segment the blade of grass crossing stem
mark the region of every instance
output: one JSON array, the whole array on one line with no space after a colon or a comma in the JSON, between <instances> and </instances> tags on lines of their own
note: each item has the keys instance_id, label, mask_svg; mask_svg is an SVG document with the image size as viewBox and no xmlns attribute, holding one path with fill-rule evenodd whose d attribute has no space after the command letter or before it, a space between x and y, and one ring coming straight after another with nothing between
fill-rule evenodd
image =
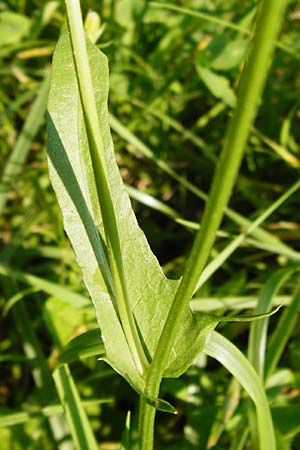
<instances>
[{"instance_id":1,"label":"blade of grass crossing stem","mask_svg":"<svg viewBox=\"0 0 300 450\"><path fill-rule=\"evenodd\" d=\"M194 10L166 3L162 3L150 2L151 7L156 7L163 8L175 11L180 13L211 22L229 29L235 30L246 35L251 35L251 30L239 25L229 21L217 17L207 13ZM295 51L286 45L279 41L277 41L276 46L293 57L298 60L300 59L299 52Z\"/></svg>"},{"instance_id":2,"label":"blade of grass crossing stem","mask_svg":"<svg viewBox=\"0 0 300 450\"><path fill-rule=\"evenodd\" d=\"M77 450L99 450L99 447L96 441L89 421L85 411L70 371L67 365L64 365L59 367L54 371L53 376L59 397L64 409L67 421L68 421L75 446Z\"/></svg>"},{"instance_id":3,"label":"blade of grass crossing stem","mask_svg":"<svg viewBox=\"0 0 300 450\"><path fill-rule=\"evenodd\" d=\"M264 371L266 352L267 331L269 319L265 318L258 321L253 322L250 327L248 347L248 358L257 372L262 381L264 378ZM269 279L263 288L259 297L256 309L254 310L254 314L260 314L268 311L271 307L273 298L277 293L279 289L292 274L300 268L295 266L277 270Z\"/></svg>"},{"instance_id":4,"label":"blade of grass crossing stem","mask_svg":"<svg viewBox=\"0 0 300 450\"><path fill-rule=\"evenodd\" d=\"M140 152L147 158L152 161L162 170L184 187L199 198L207 202L208 196L204 192L174 171L168 163L157 157L151 149L119 121L119 120L110 113L110 124L112 129L120 136ZM256 228L251 234L253 237L262 242L269 245L273 252L284 255L291 259L300 260L300 254L292 249L270 233L262 228ZM252 224L248 219L244 217L230 208L226 207L225 210L225 214L238 225L244 227L248 227Z\"/></svg>"},{"instance_id":5,"label":"blade of grass crossing stem","mask_svg":"<svg viewBox=\"0 0 300 450\"><path fill-rule=\"evenodd\" d=\"M242 243L247 237L252 232L259 226L276 210L292 195L299 189L300 185L300 180L299 180L265 211L249 226L244 233L242 233L237 237L228 245L227 245L213 261L206 266L201 275L199 279L195 290L197 291L212 275L219 268L223 265L223 264L233 253Z\"/></svg>"},{"instance_id":6,"label":"blade of grass crossing stem","mask_svg":"<svg viewBox=\"0 0 300 450\"><path fill-rule=\"evenodd\" d=\"M103 344L100 333L100 330L97 328L88 331L72 339L63 349L59 357L59 364L68 364L74 361L92 356L102 356L105 352L104 344Z\"/></svg>"},{"instance_id":7,"label":"blade of grass crossing stem","mask_svg":"<svg viewBox=\"0 0 300 450\"><path fill-rule=\"evenodd\" d=\"M287 343L287 342L290 337L298 318L300 310L300 285L298 285L295 291L291 304L286 308L281 317L269 341L268 350L266 355L265 364L265 379L267 380L274 370L277 365Z\"/></svg>"},{"instance_id":8,"label":"blade of grass crossing stem","mask_svg":"<svg viewBox=\"0 0 300 450\"><path fill-rule=\"evenodd\" d=\"M126 185L126 189L131 198L155 210L160 212L165 215L173 219L179 219L181 218L177 211L170 207L164 203L158 200L154 197L146 193L142 192L137 189L133 188L132 186Z\"/></svg>"},{"instance_id":9,"label":"blade of grass crossing stem","mask_svg":"<svg viewBox=\"0 0 300 450\"><path fill-rule=\"evenodd\" d=\"M73 305L79 308L86 307L90 305L90 301L83 296L59 285L59 284L48 281L38 276L15 270L7 266L0 264L0 275L14 279L41 290L51 295L56 296L63 299Z\"/></svg>"},{"instance_id":10,"label":"blade of grass crossing stem","mask_svg":"<svg viewBox=\"0 0 300 450\"><path fill-rule=\"evenodd\" d=\"M192 311L197 312L208 312L218 310L226 310L224 311L247 309L254 309L257 305L257 296L238 296L236 297L222 297L222 299L218 299L214 297L205 297L197 298L195 297L191 300L190 304ZM272 301L272 306L274 307L282 305L286 306L290 304L292 299L290 295L282 295L278 296L273 296Z\"/></svg>"},{"instance_id":11,"label":"blade of grass crossing stem","mask_svg":"<svg viewBox=\"0 0 300 450\"><path fill-rule=\"evenodd\" d=\"M260 5L252 45L247 63L241 76L237 98L237 105L228 127L219 163L215 172L208 200L206 204L200 230L197 234L177 291L162 332L151 364L147 373L146 394L155 399L158 395L162 378L171 350L174 344L178 327L193 295L199 278L205 266L215 239L216 233L220 225L236 179L249 133L258 109L259 104L274 50L276 38L287 3L286 0L263 0ZM149 450L153 448L153 441L155 410L142 401L140 447L144 450ZM266 436L270 442L269 448L275 448L275 442L272 442L272 436ZM258 411L260 421L262 421L260 409Z\"/></svg>"},{"instance_id":12,"label":"blade of grass crossing stem","mask_svg":"<svg viewBox=\"0 0 300 450\"><path fill-rule=\"evenodd\" d=\"M32 295L39 291L39 290L33 287L31 287L21 290L15 294L6 301L2 310L2 317L6 317L8 313L12 308L15 304L22 300L27 296Z\"/></svg>"},{"instance_id":13,"label":"blade of grass crossing stem","mask_svg":"<svg viewBox=\"0 0 300 450\"><path fill-rule=\"evenodd\" d=\"M50 78L50 71L47 72L43 81L36 99L29 113L19 137L5 166L0 184L0 214L2 213L7 201L9 192L24 161L28 153L31 144L37 133L45 114L49 90Z\"/></svg>"},{"instance_id":14,"label":"blade of grass crossing stem","mask_svg":"<svg viewBox=\"0 0 300 450\"><path fill-rule=\"evenodd\" d=\"M254 369L248 360L237 348L237 347L217 332L213 332L205 347L204 351L207 355L212 357L219 361L240 383L254 402L256 407L258 428L259 432L260 449L276 450L275 435L270 411L264 389L260 380Z\"/></svg>"},{"instance_id":15,"label":"blade of grass crossing stem","mask_svg":"<svg viewBox=\"0 0 300 450\"><path fill-rule=\"evenodd\" d=\"M100 203L100 205L104 228L109 260L110 270L112 275L118 311L133 360L140 374L144 373L145 369L149 364L139 337L135 321L131 312L130 302L122 258L120 240L112 198L110 190L105 158L104 147L99 121L95 99L82 20L79 0L66 0L66 6L70 33L73 50L73 55L81 101L85 122L91 160L95 179L97 195L95 211Z\"/></svg>"}]
</instances>

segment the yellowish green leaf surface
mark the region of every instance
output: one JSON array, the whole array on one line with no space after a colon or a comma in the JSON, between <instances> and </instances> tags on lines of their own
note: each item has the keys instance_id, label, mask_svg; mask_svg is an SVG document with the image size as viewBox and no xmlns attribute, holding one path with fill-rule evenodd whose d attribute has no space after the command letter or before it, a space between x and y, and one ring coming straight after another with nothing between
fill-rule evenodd
<instances>
[{"instance_id":1,"label":"yellowish green leaf surface","mask_svg":"<svg viewBox=\"0 0 300 450\"><path fill-rule=\"evenodd\" d=\"M106 352L105 360L127 380L140 393L144 388L144 380L137 370L115 305L111 297L110 272L101 210L97 200L95 181L88 149L89 144L80 99L69 34L67 32L62 35L54 55L52 79L48 110L48 151L50 175L63 214L65 229L72 243L77 260L83 271L84 280L94 304ZM144 349L150 361L153 355L177 288L178 282L166 278L143 233L139 227L115 160L109 126L107 100L109 83L107 58L94 45L87 41L87 46L94 91L97 104L99 121L104 145L106 166L116 217L121 246L122 258L131 307ZM177 377L185 371L202 348L217 322L215 317L207 316L195 317L188 308L176 339L165 375Z\"/></svg>"}]
</instances>

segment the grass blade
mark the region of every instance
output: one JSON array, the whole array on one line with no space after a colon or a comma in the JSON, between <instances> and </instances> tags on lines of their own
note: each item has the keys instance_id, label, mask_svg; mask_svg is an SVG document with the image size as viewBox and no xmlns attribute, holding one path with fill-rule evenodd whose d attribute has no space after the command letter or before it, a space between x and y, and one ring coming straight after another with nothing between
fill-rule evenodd
<instances>
[{"instance_id":1,"label":"grass blade","mask_svg":"<svg viewBox=\"0 0 300 450\"><path fill-rule=\"evenodd\" d=\"M176 172L168 163L157 157L151 149L119 121L119 120L110 113L110 125L115 132L140 152L147 158L155 163L157 166L189 191L202 200L207 201L208 196L201 190ZM264 245L270 245L270 249L275 252L283 255L291 259L300 260L300 256L299 254L263 228L259 227L250 234L256 239L263 242ZM225 210L225 215L238 225L246 228L250 227L251 223L248 219L230 208L228 206Z\"/></svg>"},{"instance_id":2,"label":"grass blade","mask_svg":"<svg viewBox=\"0 0 300 450\"><path fill-rule=\"evenodd\" d=\"M94 435L89 421L80 398L75 384L67 365L64 365L59 367L54 371L53 376L59 397L64 409L66 417L70 427L71 434L73 438L75 446L77 450L98 450L99 448Z\"/></svg>"},{"instance_id":3,"label":"grass blade","mask_svg":"<svg viewBox=\"0 0 300 450\"><path fill-rule=\"evenodd\" d=\"M264 378L264 371L266 352L267 331L269 319L267 318L251 323L250 329L248 347L248 358L257 372L262 381ZM273 274L263 288L259 297L258 304L253 314L258 314L263 313L269 310L271 306L273 297L286 280L296 271L300 269L296 266L280 269Z\"/></svg>"},{"instance_id":4,"label":"grass blade","mask_svg":"<svg viewBox=\"0 0 300 450\"><path fill-rule=\"evenodd\" d=\"M267 399L261 382L253 367L248 360L237 348L237 347L217 332L213 332L211 337L205 347L204 352L208 355L218 360L240 383L247 392L255 404L256 408L259 433L260 446L261 450L268 448L268 450L276 450L276 445L273 424Z\"/></svg>"},{"instance_id":5,"label":"grass blade","mask_svg":"<svg viewBox=\"0 0 300 450\"><path fill-rule=\"evenodd\" d=\"M69 342L66 347L64 347L59 357L59 364L68 364L74 361L92 356L102 356L105 352L104 344L102 342L99 329L90 330L76 337Z\"/></svg>"},{"instance_id":6,"label":"grass blade","mask_svg":"<svg viewBox=\"0 0 300 450\"><path fill-rule=\"evenodd\" d=\"M80 308L90 305L90 301L83 296L77 293L63 287L56 283L51 282L44 279L35 275L30 274L16 270L4 265L0 264L0 275L14 279L41 290L51 295L56 296L63 299L67 302Z\"/></svg>"},{"instance_id":7,"label":"grass blade","mask_svg":"<svg viewBox=\"0 0 300 450\"><path fill-rule=\"evenodd\" d=\"M217 24L226 28L234 30L246 35L250 36L251 32L249 29L231 22L206 13L187 8L166 3L149 2L152 7L164 8L175 11L177 12L204 20ZM280 49L293 57L298 60L300 59L300 54L281 42L277 41L276 45Z\"/></svg>"},{"instance_id":8,"label":"grass blade","mask_svg":"<svg viewBox=\"0 0 300 450\"><path fill-rule=\"evenodd\" d=\"M268 345L268 349L265 361L265 379L267 380L274 370L279 361L279 360L290 337L296 323L297 322L300 309L300 287L298 286L295 291L293 298L290 304L283 313L269 341Z\"/></svg>"},{"instance_id":9,"label":"grass blade","mask_svg":"<svg viewBox=\"0 0 300 450\"><path fill-rule=\"evenodd\" d=\"M299 189L300 185L300 181L298 181L289 189L276 201L253 222L246 230L233 240L230 244L225 247L215 259L206 266L201 275L198 281L195 291L196 291L215 273L217 269L221 267L224 263L234 252L242 243L247 237L252 232L258 227L276 210L292 195Z\"/></svg>"}]
</instances>

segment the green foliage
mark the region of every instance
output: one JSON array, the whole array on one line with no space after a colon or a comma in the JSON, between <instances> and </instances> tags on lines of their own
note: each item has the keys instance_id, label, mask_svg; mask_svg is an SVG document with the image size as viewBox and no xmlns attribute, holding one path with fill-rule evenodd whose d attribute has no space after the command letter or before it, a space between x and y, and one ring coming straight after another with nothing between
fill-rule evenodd
<instances>
[{"instance_id":1,"label":"green foliage","mask_svg":"<svg viewBox=\"0 0 300 450\"><path fill-rule=\"evenodd\" d=\"M79 407L84 407L92 431L100 448L135 448L138 423L136 394L123 379L99 358L104 349L94 309L85 290L81 272L64 231L60 211L49 181L45 151L46 129L43 114L46 106L48 71L55 45L66 22L63 2L19 1L1 2L0 41L0 188L0 284L1 329L0 334L0 429L1 449L73 449L77 436L62 416L63 410L51 374L61 364L67 363L77 390ZM177 2L105 1L92 1L82 3L87 33L108 58L110 74L109 112L117 162L138 221L163 269L163 275L155 258L151 256L169 295L165 305L166 312L178 281L166 280L180 278L195 233L199 228L214 168L219 157L226 125L234 110L229 104L238 86L256 16L256 2L187 0L182 8ZM300 219L297 193L299 154L299 47L298 4L292 0L288 7L265 92L261 98L259 115L250 133L239 178L208 263L190 305L194 313L207 312L213 316L248 316L267 310L261 303L268 286L268 308L283 304L282 309L266 321L253 322L250 328L261 330L251 342L249 353L260 356L266 391L276 430L277 449L299 449L299 301L298 276ZM159 401L147 399L157 407L173 411L169 401L179 414L158 414L155 447L167 450L187 450L212 448L236 450L248 447L256 432L257 422L248 421L246 396L227 371L201 353L181 378L163 378ZM219 332L247 354L248 324L224 322L219 324ZM76 117L67 123L71 139L77 141L75 128L78 121ZM106 248L106 237L100 222L100 233ZM134 259L129 269L139 266ZM153 316L146 309L148 323ZM75 426L80 430L84 420ZM156 338L148 340L155 346Z\"/></svg>"},{"instance_id":2,"label":"green foliage","mask_svg":"<svg viewBox=\"0 0 300 450\"><path fill-rule=\"evenodd\" d=\"M75 67L72 63L72 54L69 36L63 35L54 55L51 90L49 100L48 150L51 176L64 217L65 228L74 248L77 260L82 268L86 284L94 303L106 351L105 359L120 373L125 377L138 392L144 392L144 381L138 374L122 325L119 320L117 307L108 285L107 250L105 244L105 235L100 207L96 202L96 188L92 180L91 161L88 160L88 143L84 136L85 130L84 117L80 106ZM130 302L131 311L134 315L146 353L152 358L160 335L165 323L178 283L174 281L166 279L143 234L138 226L127 194L123 186L114 157L112 143L109 133L107 106L108 74L106 58L94 47L90 44L88 49L96 96L103 140L105 144L107 170L112 181L110 188L113 201L121 246L122 258ZM166 371L167 376L179 376L184 373L202 347L217 322L215 318L202 317L197 320L188 310L183 320L182 330L179 331ZM65 66L61 65L61 60L65 60Z\"/></svg>"},{"instance_id":3,"label":"green foliage","mask_svg":"<svg viewBox=\"0 0 300 450\"><path fill-rule=\"evenodd\" d=\"M31 22L29 18L23 15L15 13L9 11L5 11L0 13L0 47L10 44L14 44L20 42L22 38L28 34L30 27Z\"/></svg>"}]
</instances>

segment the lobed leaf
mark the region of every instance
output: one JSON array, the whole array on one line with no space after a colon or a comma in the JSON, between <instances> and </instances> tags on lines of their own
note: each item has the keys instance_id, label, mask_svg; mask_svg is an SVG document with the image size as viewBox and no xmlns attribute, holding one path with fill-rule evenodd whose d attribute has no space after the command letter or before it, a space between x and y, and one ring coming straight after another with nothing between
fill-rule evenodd
<instances>
[{"instance_id":1,"label":"lobed leaf","mask_svg":"<svg viewBox=\"0 0 300 450\"><path fill-rule=\"evenodd\" d=\"M118 372L139 392L143 392L144 381L137 371L121 324L107 285L109 278L109 269L106 256L107 252L100 208L97 203L94 176L88 150L88 141L85 129L85 122L81 106L69 35L66 31L60 39L54 55L52 78L48 109L48 156L50 175L64 218L64 226L73 246L77 260L82 269L85 282L94 304L106 352L105 360ZM121 246L125 276L130 299L131 311L134 316L144 348L150 360L155 350L177 288L178 282L166 278L143 233L139 227L115 160L109 126L107 100L109 83L107 59L96 47L87 40L87 46L94 91L90 94L96 96L99 120L105 152L105 157L111 193L113 199ZM165 375L177 377L185 371L202 348L217 322L215 317L207 316L195 317L188 308L173 349Z\"/></svg>"}]
</instances>

